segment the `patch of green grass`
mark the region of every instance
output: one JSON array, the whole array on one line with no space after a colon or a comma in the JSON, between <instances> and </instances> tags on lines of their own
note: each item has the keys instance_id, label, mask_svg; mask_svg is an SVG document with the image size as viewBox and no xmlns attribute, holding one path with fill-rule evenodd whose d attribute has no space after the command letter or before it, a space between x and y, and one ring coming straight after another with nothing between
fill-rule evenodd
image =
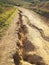
<instances>
[{"instance_id":1,"label":"patch of green grass","mask_svg":"<svg viewBox=\"0 0 49 65\"><path fill-rule=\"evenodd\" d=\"M15 14L18 10L12 6L6 6L0 5L1 10L0 8L1 11L2 9L2 13L0 10L0 37L2 37L4 33L4 32L7 28L9 25Z\"/></svg>"}]
</instances>

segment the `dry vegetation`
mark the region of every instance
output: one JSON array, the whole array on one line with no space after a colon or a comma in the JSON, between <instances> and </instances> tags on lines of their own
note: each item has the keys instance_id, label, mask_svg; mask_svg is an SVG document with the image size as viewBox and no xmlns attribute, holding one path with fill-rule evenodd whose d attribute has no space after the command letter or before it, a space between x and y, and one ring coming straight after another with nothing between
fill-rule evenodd
<instances>
[{"instance_id":1,"label":"dry vegetation","mask_svg":"<svg viewBox=\"0 0 49 65\"><path fill-rule=\"evenodd\" d=\"M39 14L48 18L49 18L49 0L4 0L6 1L1 0L2 2L7 3L8 1L8 3L13 5L20 6L33 10Z\"/></svg>"},{"instance_id":2,"label":"dry vegetation","mask_svg":"<svg viewBox=\"0 0 49 65\"><path fill-rule=\"evenodd\" d=\"M1 50L0 55L0 65L49 65L49 44L48 46L49 42L49 27L45 21L41 19L39 15L37 14L39 14L45 17L49 18L49 2L47 1L42 1L42 2L38 0L32 0L28 2L28 0L26 3L26 0L25 1L25 2L24 4L24 0L23 1L21 0L20 1L12 0L11 2L11 0L7 3L11 4L24 7L26 8L24 8L19 7L18 6L19 11L17 15L15 13L15 16L10 25L5 36L0 40L1 41L0 48L0 52ZM2 34L3 30L4 30L6 29L10 22L12 18L11 17L11 16L15 10L16 9L12 6L7 5L0 3L0 37L1 37L3 33ZM35 12L28 10L29 9L36 11ZM8 22L7 20L10 18L10 19ZM28 8L28 9L24 9L27 8ZM21 1L23 2L20 2ZM38 13L35 13L36 12Z\"/></svg>"},{"instance_id":3,"label":"dry vegetation","mask_svg":"<svg viewBox=\"0 0 49 65\"><path fill-rule=\"evenodd\" d=\"M48 18L49 18L49 1L45 1L47 2L39 2L35 4L30 5L31 9L40 14Z\"/></svg>"},{"instance_id":4,"label":"dry vegetation","mask_svg":"<svg viewBox=\"0 0 49 65\"><path fill-rule=\"evenodd\" d=\"M6 29L10 22L10 21L11 20L7 21L14 12L16 9L12 6L10 6L6 4L6 5L2 3L0 3L0 38L2 35L4 30ZM12 19L12 18L11 17L11 19Z\"/></svg>"}]
</instances>

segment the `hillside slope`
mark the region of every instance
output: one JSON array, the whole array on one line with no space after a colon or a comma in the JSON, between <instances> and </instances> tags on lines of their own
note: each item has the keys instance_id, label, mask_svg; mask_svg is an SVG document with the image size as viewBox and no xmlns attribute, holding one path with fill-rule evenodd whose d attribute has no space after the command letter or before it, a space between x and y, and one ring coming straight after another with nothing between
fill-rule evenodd
<instances>
[{"instance_id":1,"label":"hillside slope","mask_svg":"<svg viewBox=\"0 0 49 65\"><path fill-rule=\"evenodd\" d=\"M44 19L43 21L37 13L36 15L36 13L24 8L18 7L19 13L18 11L18 15L15 16L10 25L8 30L7 31L6 36L5 34L5 38L4 36L0 42L0 62L1 60L0 65L49 65L49 44L48 46L49 42L49 27L44 21Z\"/></svg>"},{"instance_id":2,"label":"hillside slope","mask_svg":"<svg viewBox=\"0 0 49 65\"><path fill-rule=\"evenodd\" d=\"M23 26L25 26L24 29L22 28L22 31L20 27L21 33L20 34L21 36L24 37L22 38L24 40L22 41L23 49L22 50L23 50L23 56L25 61L30 62L32 64L38 65L39 64L39 65L49 65L49 52L48 49L49 49L49 45L48 44L49 44L49 26L44 22L44 20L41 20L41 18L35 13L23 8L19 8L19 10L21 10L22 11L22 20L23 22L22 23L23 23L23 25L21 24ZM23 31L26 30L26 32ZM22 35L24 35L24 36L22 36ZM22 39L20 38L20 40ZM28 15L30 15L28 16ZM21 34L23 34L21 35ZM24 39L23 38L24 38ZM40 59L41 58L41 59Z\"/></svg>"},{"instance_id":3,"label":"hillside slope","mask_svg":"<svg viewBox=\"0 0 49 65\"><path fill-rule=\"evenodd\" d=\"M49 0L0 0L0 2L8 3L13 5L20 6L27 8L31 10L33 10L39 14L47 18L49 18Z\"/></svg>"}]
</instances>

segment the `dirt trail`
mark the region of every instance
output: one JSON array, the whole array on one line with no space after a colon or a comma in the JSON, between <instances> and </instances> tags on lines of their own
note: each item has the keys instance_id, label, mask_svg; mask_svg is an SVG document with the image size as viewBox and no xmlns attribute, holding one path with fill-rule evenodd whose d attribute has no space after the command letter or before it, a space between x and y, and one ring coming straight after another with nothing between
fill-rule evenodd
<instances>
[{"instance_id":1,"label":"dirt trail","mask_svg":"<svg viewBox=\"0 0 49 65\"><path fill-rule=\"evenodd\" d=\"M27 16L23 15L27 20L27 24L32 28L33 28L37 29L40 33L43 39L46 39L44 40L49 41L49 36L45 36L44 31L33 24L31 23L30 22L29 18Z\"/></svg>"},{"instance_id":2,"label":"dirt trail","mask_svg":"<svg viewBox=\"0 0 49 65\"><path fill-rule=\"evenodd\" d=\"M15 15L15 16L11 22L8 29L5 33L6 33L4 37L3 37L1 41L0 39L0 65L15 65L12 57L13 57L13 55L16 51L16 47L17 49L16 44L18 38L16 32L16 31L18 28L16 24L18 20L19 14L18 16L17 11Z\"/></svg>"},{"instance_id":3,"label":"dirt trail","mask_svg":"<svg viewBox=\"0 0 49 65\"><path fill-rule=\"evenodd\" d=\"M29 10L22 8L18 8L19 10L18 14L16 15L15 16L13 20L12 20L10 25L6 33L6 34L0 42L1 42L0 45L0 62L1 60L0 65L49 65L49 49L48 51L49 47L49 44L48 46L49 42L49 26L42 20L41 19L36 13L32 12Z\"/></svg>"},{"instance_id":4,"label":"dirt trail","mask_svg":"<svg viewBox=\"0 0 49 65\"><path fill-rule=\"evenodd\" d=\"M41 65L49 65L49 53L48 48L49 50L49 44L48 46L49 42L49 27L45 22L44 24L44 20L41 20L38 15L33 12L32 14L32 12L28 10L23 8L20 8L18 9L22 11L22 16L23 24L27 29L27 31L28 29L27 34L25 34L24 38L25 36L25 40L23 40L23 44L24 48L23 46L23 52L25 60L30 62L32 64L39 65L37 64ZM41 60L39 59L41 56ZM33 49L32 47L33 44ZM36 18L35 19L35 17L36 17ZM24 29L23 30L24 32ZM34 49L36 50L33 50ZM36 58L37 57L39 58ZM37 60L38 60L38 61L37 62ZM45 63L46 64L44 64L44 63Z\"/></svg>"}]
</instances>

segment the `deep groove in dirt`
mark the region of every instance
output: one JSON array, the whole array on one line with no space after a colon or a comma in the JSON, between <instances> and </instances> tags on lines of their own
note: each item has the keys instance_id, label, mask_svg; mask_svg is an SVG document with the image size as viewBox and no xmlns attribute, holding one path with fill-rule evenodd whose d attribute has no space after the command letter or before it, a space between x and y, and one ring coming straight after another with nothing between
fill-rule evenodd
<instances>
[{"instance_id":1,"label":"deep groove in dirt","mask_svg":"<svg viewBox=\"0 0 49 65\"><path fill-rule=\"evenodd\" d=\"M45 65L44 61L43 61L42 57L39 56L35 54L31 55L26 55L24 58L24 60L31 63L31 64L40 65Z\"/></svg>"},{"instance_id":2,"label":"deep groove in dirt","mask_svg":"<svg viewBox=\"0 0 49 65\"><path fill-rule=\"evenodd\" d=\"M21 58L20 57L17 51L13 56L14 61L15 65L19 65L20 63Z\"/></svg>"},{"instance_id":3,"label":"deep groove in dirt","mask_svg":"<svg viewBox=\"0 0 49 65\"><path fill-rule=\"evenodd\" d=\"M44 31L36 26L30 23L30 21L28 17L24 15L23 14L24 17L28 19L28 20L27 24L31 27L33 27L39 31L41 35L41 36L44 40L49 41L49 36L45 36Z\"/></svg>"},{"instance_id":4,"label":"deep groove in dirt","mask_svg":"<svg viewBox=\"0 0 49 65\"><path fill-rule=\"evenodd\" d=\"M24 63L21 63L21 60L28 62L31 64L40 65L45 65L44 61L43 61L42 57L39 56L35 54L30 55L32 54L26 54L29 52L29 51L33 51L34 52L36 48L35 47L32 43L32 42L27 39L27 36L28 30L25 24L24 26L23 24L21 12L22 13L20 10L19 14L19 18L18 25L20 26L18 32L17 31L18 36L18 40L17 44L18 48L18 52L16 52L13 56L14 61L15 65L22 65ZM30 25L30 24L29 23L29 25ZM31 46L31 44L32 44L32 45ZM32 48L29 48L30 47ZM26 52L27 52L27 53L26 53Z\"/></svg>"}]
</instances>

